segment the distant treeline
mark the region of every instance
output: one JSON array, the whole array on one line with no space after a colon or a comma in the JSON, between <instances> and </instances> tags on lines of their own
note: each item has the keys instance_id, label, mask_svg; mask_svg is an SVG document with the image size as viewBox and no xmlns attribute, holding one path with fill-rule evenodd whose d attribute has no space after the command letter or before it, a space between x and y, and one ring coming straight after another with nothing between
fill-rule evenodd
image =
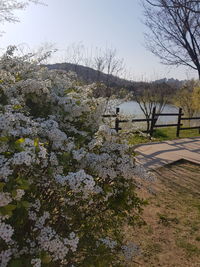
<instances>
[{"instance_id":1,"label":"distant treeline","mask_svg":"<svg viewBox=\"0 0 200 267\"><path fill-rule=\"evenodd\" d=\"M98 91L97 96L107 96L108 90L110 95L116 95L119 97L124 97L125 94L134 92L133 98L135 94L140 94L146 89L150 87L163 87L167 90L169 94L174 94L178 89L182 87L185 81L180 81L176 79L171 78L170 80L165 78L151 82L152 83L146 82L140 82L132 81L120 78L116 76L107 74L89 67L84 66L70 63L57 63L55 64L50 64L46 65L50 70L53 69L61 70L69 72L70 71L75 72L78 80L82 82L87 84L96 83L98 84ZM103 88L103 84L104 86L106 88Z\"/></svg>"}]
</instances>

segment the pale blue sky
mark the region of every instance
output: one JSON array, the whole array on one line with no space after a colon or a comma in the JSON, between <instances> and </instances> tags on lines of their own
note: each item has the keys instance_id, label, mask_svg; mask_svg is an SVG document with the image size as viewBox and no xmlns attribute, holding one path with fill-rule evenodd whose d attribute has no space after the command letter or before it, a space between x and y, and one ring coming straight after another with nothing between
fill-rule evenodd
<instances>
[{"instance_id":1,"label":"pale blue sky","mask_svg":"<svg viewBox=\"0 0 200 267\"><path fill-rule=\"evenodd\" d=\"M15 13L18 15L21 22L14 24L4 24L2 29L6 32L1 38L1 48L13 44L18 44L25 43L32 48L34 48L45 42L50 42L55 44L57 48L62 51L71 44L80 42L85 46L89 48L100 47L100 48L111 47L116 48L119 57L124 58L127 68L131 71L133 79L137 80L144 79L152 80L164 77L172 77L181 79L185 79L195 77L194 73L184 68L167 67L160 64L158 59L144 48L144 39L143 35L145 28L141 21L142 19L142 9L139 3L141 0L46 0L47 6L32 5L25 10ZM61 59L58 53L54 60Z\"/></svg>"}]
</instances>

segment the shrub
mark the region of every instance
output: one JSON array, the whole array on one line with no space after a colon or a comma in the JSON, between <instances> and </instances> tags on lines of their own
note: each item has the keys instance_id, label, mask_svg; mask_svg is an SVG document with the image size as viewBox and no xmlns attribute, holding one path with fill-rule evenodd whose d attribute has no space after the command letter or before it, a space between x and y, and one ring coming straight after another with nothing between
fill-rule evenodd
<instances>
[{"instance_id":1,"label":"shrub","mask_svg":"<svg viewBox=\"0 0 200 267\"><path fill-rule=\"evenodd\" d=\"M141 168L135 168L134 160L131 156L131 148L119 140L115 132L106 126L101 124L101 115L104 103L103 99L94 99L90 97L92 86L78 86L73 80L70 74L59 71L51 71L32 62L32 56L16 57L14 48L10 47L7 52L0 60L0 99L4 99L0 105L0 250L0 266L123 266L124 256L131 259L131 253L138 250L137 245L126 246L122 243L123 239L120 229L123 223L135 224L139 219L139 214L144 202L138 198L135 192L136 176L138 171L148 178Z\"/></svg>"}]
</instances>

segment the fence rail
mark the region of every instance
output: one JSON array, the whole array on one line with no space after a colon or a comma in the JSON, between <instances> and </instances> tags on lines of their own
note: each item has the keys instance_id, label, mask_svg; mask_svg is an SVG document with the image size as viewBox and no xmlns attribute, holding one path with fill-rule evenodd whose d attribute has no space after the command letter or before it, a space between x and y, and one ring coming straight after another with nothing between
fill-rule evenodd
<instances>
[{"instance_id":1,"label":"fence rail","mask_svg":"<svg viewBox=\"0 0 200 267\"><path fill-rule=\"evenodd\" d=\"M121 124L129 122L150 122L150 126L149 129L143 131L143 132L148 133L152 136L155 128L173 127L177 127L176 132L176 136L179 137L180 135L180 131L185 130L195 129L199 129L199 134L200 132L200 124L199 126L185 127L180 127L183 126L182 121L191 120L200 120L200 117L181 117L185 115L184 114L182 111L182 107L181 109L180 107L178 113L156 113L156 107L154 107L152 111L151 118L143 119L122 120L119 119L119 116L120 108L116 108L116 110L115 114L106 114L102 116L105 118L115 118L115 125L114 129L118 132L120 131L118 130L122 130ZM167 116L165 117L173 116L177 116L177 123L169 124L162 124L156 125L156 123L158 119L161 116Z\"/></svg>"}]
</instances>

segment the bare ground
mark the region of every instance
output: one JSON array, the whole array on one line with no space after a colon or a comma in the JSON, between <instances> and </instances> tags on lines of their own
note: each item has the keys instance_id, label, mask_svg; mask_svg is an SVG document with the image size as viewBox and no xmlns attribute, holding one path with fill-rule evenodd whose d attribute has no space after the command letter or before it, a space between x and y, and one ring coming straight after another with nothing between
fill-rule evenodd
<instances>
[{"instance_id":1,"label":"bare ground","mask_svg":"<svg viewBox=\"0 0 200 267\"><path fill-rule=\"evenodd\" d=\"M148 200L149 204L144 209L143 217L146 221L146 225L136 229L126 228L125 231L125 235L126 239L140 245L142 254L134 259L139 263L133 263L129 266L156 267L160 266L165 267L169 266L172 267L195 267L200 266L200 165L183 160L177 162L158 169L154 172L157 178L152 187L156 190L156 194L153 195L144 190L140 191L138 194L142 197Z\"/></svg>"}]
</instances>

